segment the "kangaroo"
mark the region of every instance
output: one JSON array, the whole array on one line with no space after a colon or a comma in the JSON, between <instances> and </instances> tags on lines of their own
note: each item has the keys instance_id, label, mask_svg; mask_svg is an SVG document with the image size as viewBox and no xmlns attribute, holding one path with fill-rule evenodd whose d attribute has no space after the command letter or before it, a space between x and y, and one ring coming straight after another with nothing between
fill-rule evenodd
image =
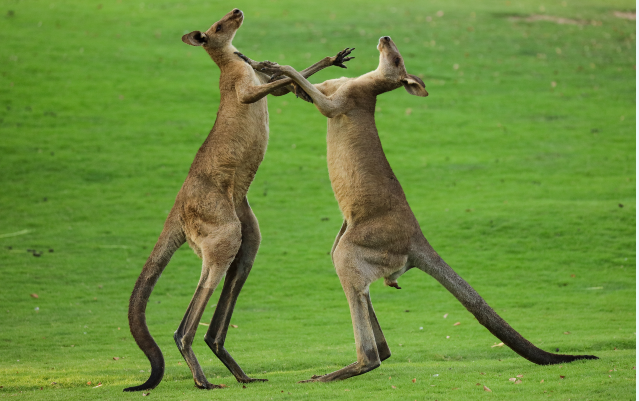
<instances>
[{"instance_id":1,"label":"kangaroo","mask_svg":"<svg viewBox=\"0 0 639 401\"><path fill-rule=\"evenodd\" d=\"M145 383L123 390L132 391L152 389L161 382L164 372L164 359L161 351L148 330L145 317L146 305L155 284L176 250L186 242L202 260L202 272L194 295L174 337L176 344L192 372L196 387L206 389L221 387L208 382L194 354L191 346L199 323L209 298L222 279L226 275L220 299L204 339L213 352L241 383L266 380L248 377L224 347L228 327L237 298L251 270L261 239L258 222L247 201L247 192L266 151L268 139L268 123L267 94L282 95L294 89L289 78L267 83L270 77L254 70L233 53L238 51L231 43L244 18L242 11L234 9L214 24L205 32L195 31L183 36L182 40L189 45L202 46L220 69L220 102L214 126L196 155L189 172L164 225L163 230L136 283L130 299L128 319L132 335L151 363L151 375ZM327 57L302 72L305 77L332 65L347 68L342 64L353 57L345 57L352 49L347 49L332 57Z\"/></svg>"},{"instance_id":2,"label":"kangaroo","mask_svg":"<svg viewBox=\"0 0 639 401\"><path fill-rule=\"evenodd\" d=\"M375 123L374 115L377 96L404 86L409 94L424 97L428 95L422 79L407 73L403 59L391 38L385 35L377 42L380 55L378 69L356 78L340 78L313 85L291 67L268 63L260 64L261 71L291 77L312 99L318 110L328 118L327 159L330 180L344 220L331 251L332 259L350 307L357 352L357 361L337 371L305 380L325 382L344 379L365 373L378 367L391 353L374 312L369 293L369 283L384 277L385 284L399 289L397 279L409 269L416 267L433 277L457 298L488 330L521 356L536 364L557 364L582 359L599 359L589 355L559 355L546 352L536 347L517 332L492 309L479 294L446 263L429 244L407 202L405 195L384 154Z\"/></svg>"}]
</instances>

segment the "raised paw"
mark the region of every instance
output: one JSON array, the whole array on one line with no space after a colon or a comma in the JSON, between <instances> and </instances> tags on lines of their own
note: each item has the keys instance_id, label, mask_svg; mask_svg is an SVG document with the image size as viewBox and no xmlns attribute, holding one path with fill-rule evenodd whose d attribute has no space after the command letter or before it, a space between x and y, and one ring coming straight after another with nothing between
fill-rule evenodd
<instances>
[{"instance_id":1,"label":"raised paw","mask_svg":"<svg viewBox=\"0 0 639 401\"><path fill-rule=\"evenodd\" d=\"M294 89L293 90L294 93L296 97L300 98L305 101L310 103L314 103L312 98L298 85L294 83L292 85Z\"/></svg>"},{"instance_id":2,"label":"raised paw","mask_svg":"<svg viewBox=\"0 0 639 401\"><path fill-rule=\"evenodd\" d=\"M256 67L256 70L273 76L282 75L282 66L276 63L268 61L264 61L259 63Z\"/></svg>"},{"instance_id":3,"label":"raised paw","mask_svg":"<svg viewBox=\"0 0 639 401\"><path fill-rule=\"evenodd\" d=\"M356 48L345 48L345 49L339 52L335 57L333 61L332 65L337 66L343 68L347 68L343 63L353 59L355 57L346 57Z\"/></svg>"},{"instance_id":4,"label":"raised paw","mask_svg":"<svg viewBox=\"0 0 639 401\"><path fill-rule=\"evenodd\" d=\"M278 64L274 62L272 62L268 60L266 60L259 62L255 62L255 68L259 70L265 67L273 66L277 66Z\"/></svg>"}]
</instances>

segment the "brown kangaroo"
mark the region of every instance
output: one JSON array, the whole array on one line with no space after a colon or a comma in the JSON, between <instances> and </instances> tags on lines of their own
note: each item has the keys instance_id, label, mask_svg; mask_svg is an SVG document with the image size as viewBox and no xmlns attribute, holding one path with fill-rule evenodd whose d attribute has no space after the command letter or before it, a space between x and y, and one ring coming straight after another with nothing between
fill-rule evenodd
<instances>
[{"instance_id":1,"label":"brown kangaroo","mask_svg":"<svg viewBox=\"0 0 639 401\"><path fill-rule=\"evenodd\" d=\"M380 39L377 47L380 53L379 67L375 70L356 78L340 78L313 85L291 67L266 62L259 67L264 72L291 77L312 99L318 110L328 118L327 151L328 170L333 190L344 218L344 222L332 248L332 259L350 307L357 352L356 362L334 372L307 380L325 382L343 379L362 374L378 367L391 353L375 315L369 294L369 284L382 277L387 285L399 288L397 278L411 268L416 267L432 276L456 297L488 330L521 356L537 364L557 364L582 359L598 359L588 355L558 355L541 350L524 338L496 313L475 290L446 264L429 244L407 202L405 195L384 154L375 124L374 115L377 96L404 86L408 93L418 96L428 96L421 78L407 73L403 59L390 37L386 36Z\"/></svg>"},{"instance_id":2,"label":"brown kangaroo","mask_svg":"<svg viewBox=\"0 0 639 401\"><path fill-rule=\"evenodd\" d=\"M240 383L266 380L249 378L224 347L228 327L237 298L250 271L261 240L258 222L247 201L246 194L266 151L268 136L268 123L267 94L283 95L293 88L291 79L283 79L270 83L267 75L255 71L233 53L238 51L232 44L232 39L243 21L243 13L235 8L205 32L195 31L183 36L182 40L189 45L202 46L220 69L220 102L215 123L210 133L197 153L185 181L167 218L163 230L134 287L129 304L129 324L132 335L151 363L151 377L142 385L127 388L123 391L135 391L155 388L160 382L164 373L164 359L161 351L146 326L145 311L148 299L159 277L176 250L186 241L202 260L202 273L194 295L174 337L176 344L192 372L196 387L206 389L221 387L208 382L191 348L195 333L209 298L222 279L226 275L220 299L204 340ZM347 49L332 57L327 57L302 72L305 77L333 64L345 68L343 62L352 59L345 56L351 51Z\"/></svg>"}]
</instances>

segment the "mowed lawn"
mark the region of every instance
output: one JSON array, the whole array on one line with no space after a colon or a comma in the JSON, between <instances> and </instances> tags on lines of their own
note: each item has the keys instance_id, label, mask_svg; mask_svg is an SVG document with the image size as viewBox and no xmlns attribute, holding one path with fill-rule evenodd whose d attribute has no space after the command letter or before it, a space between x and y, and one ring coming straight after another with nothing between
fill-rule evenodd
<instances>
[{"instance_id":1,"label":"mowed lawn","mask_svg":"<svg viewBox=\"0 0 639 401\"><path fill-rule=\"evenodd\" d=\"M269 379L268 383L238 384L202 340L205 326L201 326L193 347L210 381L228 388L198 391L172 337L195 289L202 263L186 245L178 251L157 284L147 309L148 326L166 356L165 380L150 394L151 399L182 400L235 399L258 400L318 399L441 400L633 400L636 386L635 199L635 38L634 1L593 1L346 1L298 2L281 0L224 2L42 1L1 0L0 15L0 398L51 400L133 400L144 394L121 392L148 379L150 365L129 334L127 318L128 299L134 283L157 238L196 152L214 123L219 101L219 71L203 50L185 45L179 37L193 30L204 30L236 6L246 13L233 44L246 55L303 68L348 46L357 48L347 70L330 68L311 78L311 82L366 73L378 65L377 38L389 34L403 53L408 72L422 77L431 96L419 99L400 89L379 97L376 116L383 147L427 238L444 259L520 333L546 351L600 356L600 360L537 367L503 346L435 280L412 269L399 280L401 291L374 282L370 293L393 356L373 372L341 382L297 384L301 380L337 369L356 360L349 309L328 253L342 221L326 172L325 118L311 105L289 96L269 99L271 142L248 198L259 220L263 239L254 267L238 302L225 345L249 376ZM217 301L217 290L202 320L208 324Z\"/></svg>"}]
</instances>

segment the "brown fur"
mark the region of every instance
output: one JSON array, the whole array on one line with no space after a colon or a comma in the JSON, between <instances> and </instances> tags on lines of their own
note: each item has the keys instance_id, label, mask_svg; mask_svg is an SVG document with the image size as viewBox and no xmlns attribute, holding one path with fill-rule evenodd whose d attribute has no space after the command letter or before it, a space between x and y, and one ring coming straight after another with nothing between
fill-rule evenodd
<instances>
[{"instance_id":1,"label":"brown fur","mask_svg":"<svg viewBox=\"0 0 639 401\"><path fill-rule=\"evenodd\" d=\"M344 218L344 223L335 241L332 252L332 258L350 307L358 357L356 362L341 369L323 376L314 376L310 381L328 381L345 379L374 369L391 354L374 312L369 294L369 284L383 277L386 284L398 288L397 278L409 269L416 267L431 275L449 290L483 325L520 355L537 364L556 364L581 359L597 359L593 356L556 355L540 350L521 336L493 311L478 293L444 262L426 240L407 202L405 195L384 154L374 120L376 96L403 86L411 95L428 96L424 84L419 78L406 72L402 57L389 36L379 40L380 62L376 70L356 78L342 78L312 85L291 67L269 64L262 66L262 71L289 76L312 98L318 110L328 118L328 170L333 189Z\"/></svg>"},{"instance_id":2,"label":"brown fur","mask_svg":"<svg viewBox=\"0 0 639 401\"><path fill-rule=\"evenodd\" d=\"M206 343L231 372L239 382L246 383L259 380L248 377L224 348L226 334L236 300L251 268L261 240L258 223L247 201L246 194L266 151L268 139L268 123L267 94L283 95L293 88L290 79L282 79L268 84L269 76L255 71L237 56L231 41L243 21L243 13L235 8L205 32L195 31L182 37L185 43L195 46L202 46L221 70L219 87L221 99L213 129L198 151L161 234L135 285L129 303L129 322L132 335L151 363L151 376L144 384L124 390L135 391L153 388L160 383L164 372L164 361L161 351L150 334L145 319L146 304L156 282L175 251L185 242L202 258L202 273L194 295L174 337L177 345L192 372L196 387L208 389L219 387L208 382L191 348L195 333L209 298L222 279L226 275L221 296L205 338ZM337 56L325 58L302 72L305 77L331 65L343 66L344 51Z\"/></svg>"}]
</instances>

